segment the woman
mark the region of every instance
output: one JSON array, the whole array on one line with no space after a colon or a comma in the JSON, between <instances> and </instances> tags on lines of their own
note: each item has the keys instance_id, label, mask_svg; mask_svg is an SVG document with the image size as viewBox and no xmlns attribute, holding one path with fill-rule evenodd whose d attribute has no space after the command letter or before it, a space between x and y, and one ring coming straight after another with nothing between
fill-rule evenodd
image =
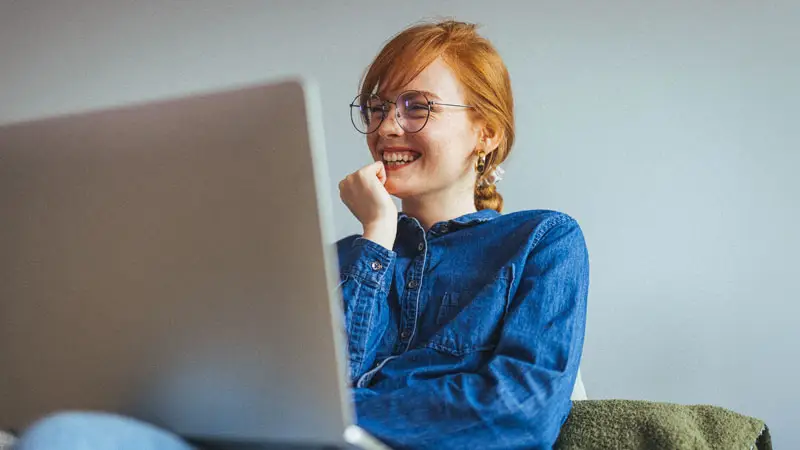
<instances>
[{"instance_id":1,"label":"woman","mask_svg":"<svg viewBox=\"0 0 800 450\"><path fill-rule=\"evenodd\" d=\"M351 108L353 123L365 136L374 162L346 177L339 185L341 198L363 226L363 234L342 239L338 244L352 383L359 425L395 448L551 448L571 408L570 399L582 351L588 284L588 257L582 233L574 219L560 212L537 210L501 215L502 198L495 188L500 164L509 156L514 138L513 102L508 72L492 45L476 33L474 25L453 21L414 26L398 34L384 47L369 68ZM38 422L23 436L19 449L78 448L73 442L95 442L80 448L190 448L175 437L144 424L115 416L65 413ZM390 196L403 200L400 214Z\"/></svg>"}]
</instances>

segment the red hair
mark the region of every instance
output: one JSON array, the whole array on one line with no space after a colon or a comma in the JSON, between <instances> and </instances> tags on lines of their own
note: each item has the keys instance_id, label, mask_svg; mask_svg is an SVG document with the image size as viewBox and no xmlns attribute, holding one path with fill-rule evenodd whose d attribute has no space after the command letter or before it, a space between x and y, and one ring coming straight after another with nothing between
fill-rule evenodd
<instances>
[{"instance_id":1,"label":"red hair","mask_svg":"<svg viewBox=\"0 0 800 450\"><path fill-rule=\"evenodd\" d=\"M379 87L390 91L402 88L417 76L437 58L442 57L465 88L467 104L472 105L474 114L485 122L487 134L499 137L496 147L487 149L486 167L483 173L487 174L508 157L514 140L514 107L509 74L499 54L491 43L476 32L476 24L448 20L436 23L425 23L412 26L395 35L382 49L368 68L359 88L360 93L373 94ZM474 199L476 210L489 209L502 211L503 201L494 184L479 188L480 176L476 180Z\"/></svg>"}]
</instances>

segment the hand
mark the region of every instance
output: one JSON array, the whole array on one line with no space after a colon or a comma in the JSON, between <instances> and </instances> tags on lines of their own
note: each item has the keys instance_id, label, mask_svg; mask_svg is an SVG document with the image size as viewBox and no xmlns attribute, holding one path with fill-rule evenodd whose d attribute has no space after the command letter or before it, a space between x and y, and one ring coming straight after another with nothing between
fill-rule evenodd
<instances>
[{"instance_id":1,"label":"hand","mask_svg":"<svg viewBox=\"0 0 800 450\"><path fill-rule=\"evenodd\" d=\"M397 209L384 185L387 179L385 168L382 162L379 161L368 165L349 175L339 183L340 197L364 228L364 237L373 241L391 250L396 236L397 220Z\"/></svg>"}]
</instances>

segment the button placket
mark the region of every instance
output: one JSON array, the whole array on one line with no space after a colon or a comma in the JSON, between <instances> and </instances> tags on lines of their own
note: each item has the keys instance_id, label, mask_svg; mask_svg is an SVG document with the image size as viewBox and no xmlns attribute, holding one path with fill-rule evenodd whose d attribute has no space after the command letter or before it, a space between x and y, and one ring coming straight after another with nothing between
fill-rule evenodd
<instances>
[{"instance_id":1,"label":"button placket","mask_svg":"<svg viewBox=\"0 0 800 450\"><path fill-rule=\"evenodd\" d=\"M421 293L421 285L427 258L427 236L425 231L417 221L417 232L421 240L416 246L419 253L414 258L413 269L408 272L408 280L405 284L406 290L403 296L403 318L401 324L401 331L398 337L404 351L408 351L412 343L418 324L417 322L420 309L423 308L424 299L420 299Z\"/></svg>"}]
</instances>

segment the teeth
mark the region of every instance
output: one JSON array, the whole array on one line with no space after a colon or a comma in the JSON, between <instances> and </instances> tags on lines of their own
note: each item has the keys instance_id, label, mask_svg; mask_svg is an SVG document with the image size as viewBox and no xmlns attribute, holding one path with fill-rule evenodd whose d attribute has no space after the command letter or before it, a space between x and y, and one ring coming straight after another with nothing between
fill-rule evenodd
<instances>
[{"instance_id":1,"label":"teeth","mask_svg":"<svg viewBox=\"0 0 800 450\"><path fill-rule=\"evenodd\" d=\"M411 154L405 153L384 153L383 158L384 162L412 162L420 157Z\"/></svg>"}]
</instances>

